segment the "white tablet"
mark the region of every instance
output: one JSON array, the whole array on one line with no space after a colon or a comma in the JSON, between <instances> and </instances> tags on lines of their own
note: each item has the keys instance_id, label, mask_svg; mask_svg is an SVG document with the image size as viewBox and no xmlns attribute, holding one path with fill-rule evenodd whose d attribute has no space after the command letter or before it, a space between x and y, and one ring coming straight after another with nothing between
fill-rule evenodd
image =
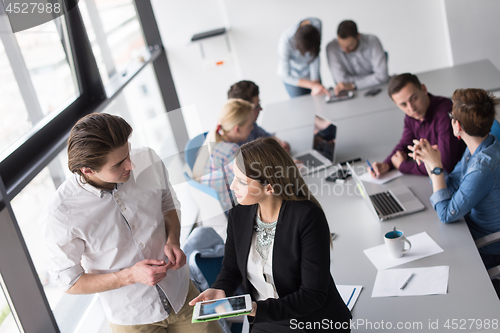
<instances>
[{"instance_id":1,"label":"white tablet","mask_svg":"<svg viewBox=\"0 0 500 333\"><path fill-rule=\"evenodd\" d=\"M203 320L216 319L250 313L252 309L252 302L249 294L245 295L231 297L201 302L196 303L193 312L193 320Z\"/></svg>"}]
</instances>

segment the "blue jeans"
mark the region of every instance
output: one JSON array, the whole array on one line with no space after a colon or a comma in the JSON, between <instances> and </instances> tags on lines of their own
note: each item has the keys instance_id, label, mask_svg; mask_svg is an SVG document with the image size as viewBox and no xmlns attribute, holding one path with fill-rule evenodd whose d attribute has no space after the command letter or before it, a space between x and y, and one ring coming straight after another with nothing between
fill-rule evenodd
<instances>
[{"instance_id":1,"label":"blue jeans","mask_svg":"<svg viewBox=\"0 0 500 333\"><path fill-rule=\"evenodd\" d=\"M291 98L309 94L311 93L311 89L304 88L287 84L288 83L284 83L286 89Z\"/></svg>"}]
</instances>

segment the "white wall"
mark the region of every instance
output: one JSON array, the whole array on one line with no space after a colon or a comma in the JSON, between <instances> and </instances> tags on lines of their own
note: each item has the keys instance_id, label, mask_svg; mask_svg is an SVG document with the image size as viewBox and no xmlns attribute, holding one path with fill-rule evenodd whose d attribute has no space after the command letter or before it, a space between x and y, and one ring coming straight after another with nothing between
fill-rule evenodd
<instances>
[{"instance_id":1,"label":"white wall","mask_svg":"<svg viewBox=\"0 0 500 333\"><path fill-rule=\"evenodd\" d=\"M254 0L250 1L236 0L153 0L153 6L170 64L181 105L195 104L202 119L201 128L206 131L214 125L219 111L226 98L226 93L230 85L238 80L247 79L255 81L259 85L265 112L265 104L289 98L277 73L277 43L280 35L286 28L304 18L313 16L322 19L323 31L321 58L321 73L324 84L329 86L333 82L326 63L325 46L335 37L338 24L345 19L352 19L357 22L360 32L376 34L389 54L389 70L391 74L405 72L417 72L451 66L452 61L445 9L444 0L358 0L354 1L336 0ZM232 51L232 63L205 71L198 45L188 42L193 34L223 26L230 27L229 37ZM220 48L222 58L226 48L223 37L205 42L214 49ZM194 128L195 116L185 120L191 137L201 130Z\"/></svg>"},{"instance_id":2,"label":"white wall","mask_svg":"<svg viewBox=\"0 0 500 333\"><path fill-rule=\"evenodd\" d=\"M306 17L319 17L323 22L321 61L321 74L323 82L330 86L333 82L326 60L325 48L328 42L335 38L338 25L342 20L351 19L357 23L359 31L377 35L381 41L384 48L389 54L389 73L416 72L451 66L449 44L444 21L445 15L442 1L430 0L409 1L393 0L360 0L356 1L334 0L318 0L314 1L292 0L269 1L265 0L252 0L252 6L243 6L241 1L225 0L225 2L237 54L243 77L254 81L262 88L261 96L264 102L271 102L287 98L286 90L276 74L277 66L277 43L282 30Z\"/></svg>"},{"instance_id":3,"label":"white wall","mask_svg":"<svg viewBox=\"0 0 500 333\"><path fill-rule=\"evenodd\" d=\"M215 37L203 42L203 48L205 52L205 59L203 59L200 49L199 44L190 42L192 36L197 33L228 26L224 3L220 0L152 0L152 5L166 51L180 103L182 108L189 110L183 113L190 138L215 126L218 113L227 98L227 91L230 85L241 78L235 61L216 68L204 69L205 61L216 59L227 56L227 45L224 37ZM193 105L197 107L197 112L193 112Z\"/></svg>"},{"instance_id":4,"label":"white wall","mask_svg":"<svg viewBox=\"0 0 500 333\"><path fill-rule=\"evenodd\" d=\"M496 0L445 0L446 13L449 27L451 44L454 64L459 64L484 59L489 59L496 67L500 69L500 22L499 18L500 10L500 1Z\"/></svg>"}]
</instances>

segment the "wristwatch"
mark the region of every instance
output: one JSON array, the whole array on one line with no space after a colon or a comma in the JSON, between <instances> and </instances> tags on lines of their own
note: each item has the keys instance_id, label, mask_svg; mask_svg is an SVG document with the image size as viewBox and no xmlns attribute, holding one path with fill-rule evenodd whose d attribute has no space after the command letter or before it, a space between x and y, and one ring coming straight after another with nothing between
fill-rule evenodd
<instances>
[{"instance_id":1,"label":"wristwatch","mask_svg":"<svg viewBox=\"0 0 500 333\"><path fill-rule=\"evenodd\" d=\"M440 175L444 170L443 168L435 167L431 172L431 174Z\"/></svg>"}]
</instances>

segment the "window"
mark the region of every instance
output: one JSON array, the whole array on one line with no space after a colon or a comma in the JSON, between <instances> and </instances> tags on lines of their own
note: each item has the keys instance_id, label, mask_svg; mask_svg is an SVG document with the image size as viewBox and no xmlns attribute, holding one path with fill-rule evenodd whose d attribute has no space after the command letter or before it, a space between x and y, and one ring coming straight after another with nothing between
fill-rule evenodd
<instances>
[{"instance_id":1,"label":"window","mask_svg":"<svg viewBox=\"0 0 500 333\"><path fill-rule=\"evenodd\" d=\"M12 69L8 61L7 55L3 46L3 43L0 43L0 119L3 119L0 123L0 152L4 151L9 146L31 128L31 123L24 103Z\"/></svg>"},{"instance_id":2,"label":"window","mask_svg":"<svg viewBox=\"0 0 500 333\"><path fill-rule=\"evenodd\" d=\"M178 101L157 27L151 23L155 21L150 0L81 0L77 6L62 16L44 24L15 34L9 33L10 23L6 15L4 3L0 1L0 53L0 182L0 231L0 253L5 260L0 260L0 285L5 294L0 292L0 333L37 332L41 329L46 333L109 332L102 305L96 295L70 295L62 292L49 275L47 252L39 217L58 187L70 174L67 165L67 152L62 146L75 121L86 114L104 111L123 115L134 128L135 145L151 146L164 156L179 156L173 132L183 141L188 136L179 125L173 131L165 107L165 100L172 109L178 108ZM150 54L148 46L152 41L156 51ZM156 80L156 72L161 72L160 80ZM149 24L141 26L141 21Z\"/></svg>"},{"instance_id":3,"label":"window","mask_svg":"<svg viewBox=\"0 0 500 333\"><path fill-rule=\"evenodd\" d=\"M42 226L39 220L41 213L56 192L56 186L60 186L61 178L65 178L65 173L60 174L64 169L61 162L65 159L67 154L64 149L55 160L47 167L42 170L11 202L11 205L22 233L29 252L49 302L50 306L54 309L64 294L62 290L58 288L56 284L52 282L48 273L48 263L49 257L42 235ZM57 180L57 185L51 176L51 172Z\"/></svg>"},{"instance_id":4,"label":"window","mask_svg":"<svg viewBox=\"0 0 500 333\"><path fill-rule=\"evenodd\" d=\"M79 3L84 21L103 82L105 85L116 75L121 75L125 73L128 66L132 63L137 62L139 63L149 59L149 52L145 44L144 38L133 0L86 0Z\"/></svg>"},{"instance_id":5,"label":"window","mask_svg":"<svg viewBox=\"0 0 500 333\"><path fill-rule=\"evenodd\" d=\"M63 19L59 18L41 25L15 34L39 101L40 107L44 115L66 106L75 99L78 91L75 74L72 64L72 57L71 50L68 44L66 33L67 29Z\"/></svg>"},{"instance_id":6,"label":"window","mask_svg":"<svg viewBox=\"0 0 500 333\"><path fill-rule=\"evenodd\" d=\"M67 29L64 21L60 17L54 20L33 28L15 34L7 33L2 33L0 47L0 116L2 120L0 124L0 154L42 120L46 116L52 112L62 110L77 98L79 91L73 66L73 59L67 37ZM0 19L5 21L8 17L0 15Z\"/></svg>"}]
</instances>

